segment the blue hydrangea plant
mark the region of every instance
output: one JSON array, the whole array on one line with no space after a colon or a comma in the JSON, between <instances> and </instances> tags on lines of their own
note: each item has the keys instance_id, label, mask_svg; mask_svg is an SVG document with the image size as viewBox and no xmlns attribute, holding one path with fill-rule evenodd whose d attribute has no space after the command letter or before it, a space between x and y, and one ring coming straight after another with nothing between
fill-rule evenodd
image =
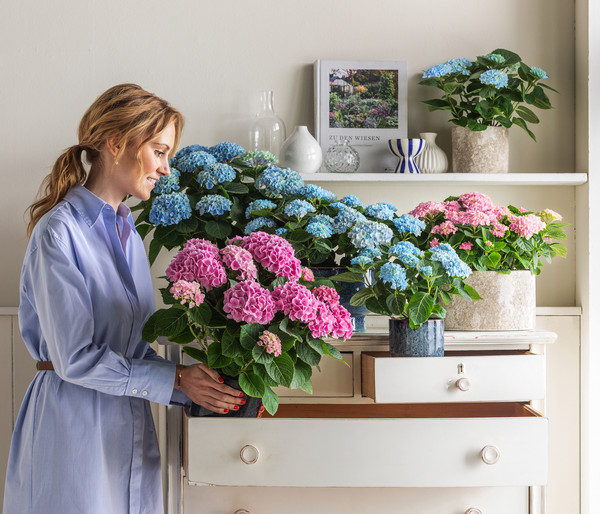
<instances>
[{"instance_id":1,"label":"blue hydrangea plant","mask_svg":"<svg viewBox=\"0 0 600 514\"><path fill-rule=\"evenodd\" d=\"M502 126L509 128L513 125L521 126L535 141L535 136L529 128L529 124L537 124L540 120L529 106L541 109L551 109L551 104L545 90L557 91L541 81L548 78L547 72L538 67L526 65L516 53L503 49L497 49L486 55L477 57L475 61L464 58L453 59L425 70L419 84L439 88L443 97L424 101L430 111L445 110L451 114L451 123L477 131L485 130L487 126Z\"/></svg>"}]
</instances>

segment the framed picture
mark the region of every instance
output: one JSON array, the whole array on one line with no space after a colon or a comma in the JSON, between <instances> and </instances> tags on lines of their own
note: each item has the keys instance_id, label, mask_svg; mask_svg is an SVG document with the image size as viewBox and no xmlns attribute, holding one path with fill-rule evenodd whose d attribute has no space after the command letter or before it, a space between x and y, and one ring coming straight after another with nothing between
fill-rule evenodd
<instances>
[{"instance_id":1,"label":"framed picture","mask_svg":"<svg viewBox=\"0 0 600 514\"><path fill-rule=\"evenodd\" d=\"M319 60L315 63L315 115L316 137L325 155L329 147L346 139L358 151L360 158L359 172L394 172L398 159L390 151L387 143L389 139L407 137L407 66L405 61L347 61Z\"/></svg>"}]
</instances>

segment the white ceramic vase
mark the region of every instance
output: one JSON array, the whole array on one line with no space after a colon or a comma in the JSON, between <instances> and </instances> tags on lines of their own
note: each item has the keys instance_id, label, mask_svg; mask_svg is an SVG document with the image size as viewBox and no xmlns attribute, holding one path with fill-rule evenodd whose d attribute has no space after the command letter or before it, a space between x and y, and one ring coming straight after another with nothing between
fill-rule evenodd
<instances>
[{"instance_id":1,"label":"white ceramic vase","mask_svg":"<svg viewBox=\"0 0 600 514\"><path fill-rule=\"evenodd\" d=\"M425 142L425 146L423 150L415 159L418 168L420 173L442 173L447 171L448 167L448 160L445 153L436 143L437 133L427 132L418 134Z\"/></svg>"},{"instance_id":2,"label":"white ceramic vase","mask_svg":"<svg viewBox=\"0 0 600 514\"><path fill-rule=\"evenodd\" d=\"M284 142L281 148L279 163L279 167L287 167L301 173L314 173L320 170L322 162L322 150L317 140L309 132L307 126L296 126L292 133Z\"/></svg>"},{"instance_id":3,"label":"white ceramic vase","mask_svg":"<svg viewBox=\"0 0 600 514\"><path fill-rule=\"evenodd\" d=\"M509 146L508 131L506 127L489 126L483 131L472 131L465 127L454 126L452 130L452 150L453 172L458 173L508 173Z\"/></svg>"},{"instance_id":4,"label":"white ceramic vase","mask_svg":"<svg viewBox=\"0 0 600 514\"><path fill-rule=\"evenodd\" d=\"M483 272L475 271L464 281L479 293L482 299L475 301L470 301L458 296L453 296L451 301L448 305L445 323L446 330L472 331L527 330L535 330L536 299L535 276L528 270L513 270L509 275L492 271Z\"/></svg>"}]
</instances>

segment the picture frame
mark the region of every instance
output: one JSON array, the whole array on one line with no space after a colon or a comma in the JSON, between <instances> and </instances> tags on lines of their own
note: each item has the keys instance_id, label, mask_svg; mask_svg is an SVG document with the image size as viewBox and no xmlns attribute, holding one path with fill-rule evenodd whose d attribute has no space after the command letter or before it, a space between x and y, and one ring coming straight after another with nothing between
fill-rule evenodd
<instances>
[{"instance_id":1,"label":"picture frame","mask_svg":"<svg viewBox=\"0 0 600 514\"><path fill-rule=\"evenodd\" d=\"M394 172L398 159L388 149L388 139L407 138L407 61L318 60L314 63L315 111L315 124L316 138L322 149L324 157L331 146L346 139L359 152L360 162L357 172L368 173Z\"/></svg>"}]
</instances>

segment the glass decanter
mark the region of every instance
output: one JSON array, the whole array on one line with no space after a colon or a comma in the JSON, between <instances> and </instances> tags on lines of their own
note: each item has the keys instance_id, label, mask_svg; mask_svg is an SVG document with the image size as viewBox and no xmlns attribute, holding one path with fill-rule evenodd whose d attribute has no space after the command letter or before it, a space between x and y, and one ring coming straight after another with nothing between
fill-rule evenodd
<instances>
[{"instance_id":1,"label":"glass decanter","mask_svg":"<svg viewBox=\"0 0 600 514\"><path fill-rule=\"evenodd\" d=\"M265 150L269 151L279 158L279 154L282 144L286 138L286 131L284 122L275 113L273 103L273 91L261 91L261 109L257 114L254 119L250 129L250 150Z\"/></svg>"}]
</instances>

